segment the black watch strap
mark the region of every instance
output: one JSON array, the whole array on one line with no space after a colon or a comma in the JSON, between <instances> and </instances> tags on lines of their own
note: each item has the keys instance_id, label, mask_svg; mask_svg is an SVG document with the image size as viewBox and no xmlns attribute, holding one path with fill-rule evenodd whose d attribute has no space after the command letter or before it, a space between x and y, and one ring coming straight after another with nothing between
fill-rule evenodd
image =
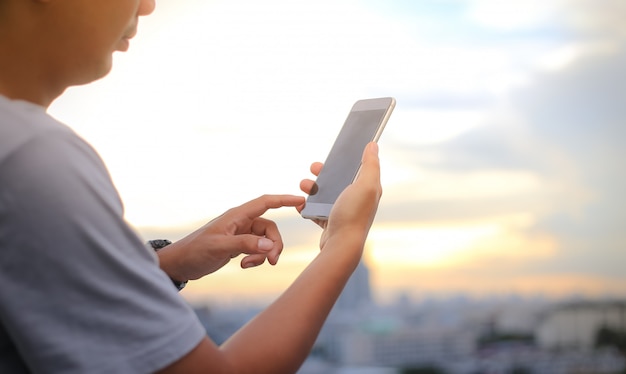
<instances>
[{"instance_id":1,"label":"black watch strap","mask_svg":"<svg viewBox=\"0 0 626 374\"><path fill-rule=\"evenodd\" d=\"M153 240L149 240L148 243L152 249L156 251L157 252L161 249L173 243L169 240L165 239L155 239ZM186 286L187 282L188 281L178 281L171 278L170 278L173 283L178 290L180 291Z\"/></svg>"}]
</instances>

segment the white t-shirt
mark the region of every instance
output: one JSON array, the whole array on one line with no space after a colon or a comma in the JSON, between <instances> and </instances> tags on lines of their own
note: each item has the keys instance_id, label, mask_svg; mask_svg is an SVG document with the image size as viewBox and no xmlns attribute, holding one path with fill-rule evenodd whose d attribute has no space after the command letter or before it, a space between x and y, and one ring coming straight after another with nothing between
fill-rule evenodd
<instances>
[{"instance_id":1,"label":"white t-shirt","mask_svg":"<svg viewBox=\"0 0 626 374\"><path fill-rule=\"evenodd\" d=\"M123 218L123 205L106 169L97 153L70 129L49 116L43 108L27 102L9 100L0 95L0 373L149 373L164 367L182 357L197 345L206 333L192 309L178 294L167 275L159 269L157 259Z\"/></svg>"}]
</instances>

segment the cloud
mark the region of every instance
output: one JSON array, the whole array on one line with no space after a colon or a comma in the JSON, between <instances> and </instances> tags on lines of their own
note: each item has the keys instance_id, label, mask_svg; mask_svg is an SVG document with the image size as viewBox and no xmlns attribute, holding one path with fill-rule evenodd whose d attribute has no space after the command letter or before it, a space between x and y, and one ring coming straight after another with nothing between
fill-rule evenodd
<instances>
[{"instance_id":1,"label":"cloud","mask_svg":"<svg viewBox=\"0 0 626 374\"><path fill-rule=\"evenodd\" d=\"M587 37L595 38L626 39L626 25L623 18L626 14L626 3L620 0L606 0L601 2L592 0L571 0L563 3L563 15L566 25L578 34Z\"/></svg>"},{"instance_id":2,"label":"cloud","mask_svg":"<svg viewBox=\"0 0 626 374\"><path fill-rule=\"evenodd\" d=\"M589 190L593 199L582 206L579 214L574 216L557 212L545 218L538 228L555 233L561 238L563 251L570 269L612 275L624 274L622 264L626 263L626 199L623 194L626 189L626 173L625 169L626 151L622 143L626 137L626 69L626 48L612 55L587 57L560 73L542 77L540 86L535 90L521 93L519 99L521 109L533 125L533 134L562 152L578 170L577 184ZM556 261L553 265L566 271L568 267ZM556 176L559 170L554 170Z\"/></svg>"},{"instance_id":3,"label":"cloud","mask_svg":"<svg viewBox=\"0 0 626 374\"><path fill-rule=\"evenodd\" d=\"M482 273L486 284L515 271L517 279L552 279L552 272L577 273L566 279L619 278L625 252L623 147L626 92L625 72L626 5L622 0L482 1L318 2L289 1L266 3L193 0L160 4L153 16L141 20L140 32L128 54L116 56L116 67L108 78L89 87L70 90L53 108L61 119L76 127L103 154L126 203L129 221L139 225L165 226L212 218L224 210L263 193L299 193L297 182L307 174L308 163L324 156L352 102L368 95L394 95L399 103L380 142L385 192L376 223L385 226L414 227L432 224L453 226L489 221L502 224L501 217L522 215L533 217L526 226L516 226L508 238L528 238L515 247L515 260L503 261L496 251L507 251L506 241L486 240L485 251L475 251L464 280ZM295 214L278 217L290 254L307 255L316 252L319 230ZM533 238L545 238L559 250L524 260L524 246L533 246ZM147 237L179 237L190 230L141 229Z\"/></svg>"},{"instance_id":4,"label":"cloud","mask_svg":"<svg viewBox=\"0 0 626 374\"><path fill-rule=\"evenodd\" d=\"M466 174L488 170L505 172L524 171L536 176L546 188L545 192L535 189L520 194L517 201L504 202L502 197L484 198L477 201L461 203L452 199L421 204L415 211L424 219L435 219L443 214L462 215L461 210L467 209L466 215L476 217L495 210L514 211L527 207L537 215L537 222L527 230L527 235L539 234L552 236L557 242L559 250L554 256L527 263L521 270L537 273L574 274L624 278L623 265L626 261L626 199L623 194L626 189L626 149L623 145L626 133L626 50L622 48L611 53L587 55L558 71L537 72L532 80L533 84L513 94L505 111L508 115L494 118L486 125L469 131L443 144L421 147L414 159L430 170L449 171L461 182Z\"/></svg>"}]
</instances>

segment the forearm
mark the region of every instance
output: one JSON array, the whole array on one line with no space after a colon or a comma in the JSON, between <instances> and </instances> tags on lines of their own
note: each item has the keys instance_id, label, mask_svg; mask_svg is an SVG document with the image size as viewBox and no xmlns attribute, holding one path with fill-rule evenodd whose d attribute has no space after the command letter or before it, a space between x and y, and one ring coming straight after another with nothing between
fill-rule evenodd
<instances>
[{"instance_id":1,"label":"forearm","mask_svg":"<svg viewBox=\"0 0 626 374\"><path fill-rule=\"evenodd\" d=\"M360 259L363 248L363 234L331 238L326 242L325 247L289 288L271 305L227 341L221 348L228 361L238 368L234 372L246 372L246 368L253 368L254 373L294 373L308 355L331 309Z\"/></svg>"},{"instance_id":2,"label":"forearm","mask_svg":"<svg viewBox=\"0 0 626 374\"><path fill-rule=\"evenodd\" d=\"M329 219L321 224L324 229L320 242L322 251L283 294L265 310L237 332L219 348L207 337L185 357L164 369L160 373L199 373L203 372L236 374L245 373L267 373L276 374L296 372L309 353L331 309L360 260L367 234L373 221L381 194L379 166L376 143L370 143L364 152L361 170L356 181L345 189L335 203ZM237 208L246 212L246 217L258 217L268 209L278 205L285 206L285 197L266 197ZM276 229L266 226L261 230L253 225L246 228L246 232L272 239L276 244L280 238ZM301 209L304 203L302 199L289 198L289 203ZM229 211L222 216L228 222L236 222L237 215L229 217ZM303 191L310 191L315 182L302 184ZM260 241L256 235L247 239L254 239L253 247L259 245ZM243 236L231 230L223 234ZM276 248L279 252L282 248L282 241ZM265 222L260 220L249 224Z\"/></svg>"}]
</instances>

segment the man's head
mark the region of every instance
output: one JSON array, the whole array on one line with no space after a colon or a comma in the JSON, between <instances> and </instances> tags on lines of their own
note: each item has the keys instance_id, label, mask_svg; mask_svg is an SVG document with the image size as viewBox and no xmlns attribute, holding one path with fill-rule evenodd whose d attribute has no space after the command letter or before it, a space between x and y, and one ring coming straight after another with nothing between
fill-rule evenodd
<instances>
[{"instance_id":1,"label":"man's head","mask_svg":"<svg viewBox=\"0 0 626 374\"><path fill-rule=\"evenodd\" d=\"M40 96L36 98L21 98L47 105L69 86L89 83L106 75L111 69L113 51L127 51L129 44L129 39L133 37L137 29L138 17L148 15L154 10L156 0L0 0L0 56L0 92L9 95L15 90L27 92L16 85L27 85L30 95ZM42 90L46 92L34 93Z\"/></svg>"}]
</instances>

